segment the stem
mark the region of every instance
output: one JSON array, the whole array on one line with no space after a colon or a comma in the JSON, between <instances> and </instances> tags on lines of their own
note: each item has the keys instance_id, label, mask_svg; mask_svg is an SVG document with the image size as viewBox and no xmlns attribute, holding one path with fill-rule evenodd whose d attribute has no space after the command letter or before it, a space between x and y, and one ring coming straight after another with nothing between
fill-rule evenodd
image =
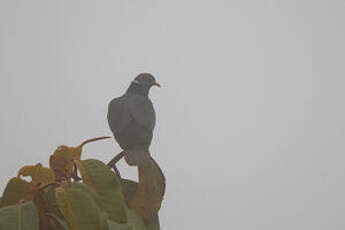
<instances>
[{"instance_id":1,"label":"stem","mask_svg":"<svg viewBox=\"0 0 345 230\"><path fill-rule=\"evenodd\" d=\"M126 151L123 151L121 152L114 157L107 165L114 170L116 174L120 177L120 174L116 166L116 163L120 160L126 155Z\"/></svg>"}]
</instances>

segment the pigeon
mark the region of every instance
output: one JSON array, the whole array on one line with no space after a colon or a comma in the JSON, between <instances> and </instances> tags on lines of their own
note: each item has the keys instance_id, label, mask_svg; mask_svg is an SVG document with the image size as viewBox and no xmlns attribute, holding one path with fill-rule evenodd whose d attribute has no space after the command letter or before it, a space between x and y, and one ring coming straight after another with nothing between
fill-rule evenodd
<instances>
[{"instance_id":1,"label":"pigeon","mask_svg":"<svg viewBox=\"0 0 345 230\"><path fill-rule=\"evenodd\" d=\"M133 80L124 95L114 99L109 103L107 117L109 126L117 142L123 150L122 154L125 158L128 165L133 166L139 166L148 162L151 158L149 149L153 136L153 132L156 121L155 111L152 103L148 96L150 88L154 86L160 87L160 85L150 73L141 73Z\"/></svg>"}]
</instances>

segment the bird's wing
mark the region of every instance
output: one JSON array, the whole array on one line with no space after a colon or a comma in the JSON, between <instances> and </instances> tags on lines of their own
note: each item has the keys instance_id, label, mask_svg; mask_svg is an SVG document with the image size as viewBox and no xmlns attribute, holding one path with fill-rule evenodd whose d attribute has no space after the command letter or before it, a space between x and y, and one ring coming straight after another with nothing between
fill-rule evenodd
<instances>
[{"instance_id":1,"label":"bird's wing","mask_svg":"<svg viewBox=\"0 0 345 230\"><path fill-rule=\"evenodd\" d=\"M128 108L130 112L130 114L133 120L138 124L148 130L151 131L154 129L156 120L155 113L152 102L149 98L137 95L132 95L128 100Z\"/></svg>"},{"instance_id":2,"label":"bird's wing","mask_svg":"<svg viewBox=\"0 0 345 230\"><path fill-rule=\"evenodd\" d=\"M107 115L109 126L113 133L118 132L120 132L125 129L130 123L132 118L131 118L126 101L126 96L121 96L123 97L116 98L111 101L108 106L108 113Z\"/></svg>"}]
</instances>

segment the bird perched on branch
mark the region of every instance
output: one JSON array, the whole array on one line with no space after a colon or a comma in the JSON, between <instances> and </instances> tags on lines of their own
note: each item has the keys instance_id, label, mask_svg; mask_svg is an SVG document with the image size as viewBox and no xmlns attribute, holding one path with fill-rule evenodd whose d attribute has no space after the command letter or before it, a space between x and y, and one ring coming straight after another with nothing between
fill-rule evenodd
<instances>
[{"instance_id":1,"label":"bird perched on branch","mask_svg":"<svg viewBox=\"0 0 345 230\"><path fill-rule=\"evenodd\" d=\"M148 73L141 73L131 83L125 94L120 97L113 99L109 104L107 117L109 126L116 140L124 151L118 155L124 156L126 161L130 165L142 165L150 159L150 154L149 149L152 139L156 120L153 105L148 96L150 88L153 86L160 86L152 75ZM108 165L114 166L117 160L116 157Z\"/></svg>"}]
</instances>

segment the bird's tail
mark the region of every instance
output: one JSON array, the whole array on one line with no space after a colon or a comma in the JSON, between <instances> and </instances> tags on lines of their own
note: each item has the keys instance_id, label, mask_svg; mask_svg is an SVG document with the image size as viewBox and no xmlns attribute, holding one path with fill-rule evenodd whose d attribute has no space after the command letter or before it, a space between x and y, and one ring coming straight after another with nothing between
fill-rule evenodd
<instances>
[{"instance_id":1,"label":"bird's tail","mask_svg":"<svg viewBox=\"0 0 345 230\"><path fill-rule=\"evenodd\" d=\"M139 166L144 164L150 161L151 159L151 155L149 151L147 150L139 149L141 150L126 150L125 157L125 159L128 165L133 166Z\"/></svg>"}]
</instances>

